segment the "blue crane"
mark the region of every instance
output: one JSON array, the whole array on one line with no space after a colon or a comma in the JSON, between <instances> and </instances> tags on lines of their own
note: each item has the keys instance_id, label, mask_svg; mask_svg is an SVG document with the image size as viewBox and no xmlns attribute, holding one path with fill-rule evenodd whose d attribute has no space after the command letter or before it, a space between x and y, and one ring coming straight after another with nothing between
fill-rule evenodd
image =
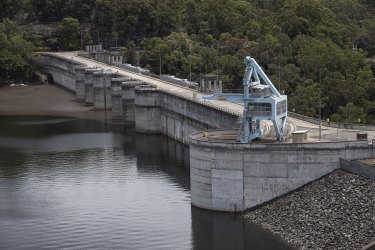
<instances>
[{"instance_id":1,"label":"blue crane","mask_svg":"<svg viewBox=\"0 0 375 250\"><path fill-rule=\"evenodd\" d=\"M276 134L276 136L278 141L283 141L287 117L287 96L280 94L261 68L254 59L248 56L244 59L245 71L243 79L243 93L216 93L203 97L203 99L210 100L222 100L239 104L243 104L244 108L243 113L242 124L239 135L241 143L248 143L256 139L261 138L263 132L260 126L260 120L272 120Z\"/></svg>"}]
</instances>

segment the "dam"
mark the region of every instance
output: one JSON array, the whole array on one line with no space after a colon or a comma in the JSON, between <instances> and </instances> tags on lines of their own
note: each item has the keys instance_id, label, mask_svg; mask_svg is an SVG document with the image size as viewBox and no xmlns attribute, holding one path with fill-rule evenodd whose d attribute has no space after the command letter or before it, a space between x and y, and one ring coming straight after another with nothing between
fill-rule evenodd
<instances>
[{"instance_id":1,"label":"dam","mask_svg":"<svg viewBox=\"0 0 375 250\"><path fill-rule=\"evenodd\" d=\"M371 140L355 141L352 132L344 131L351 134L351 140L335 140L336 129L327 128L325 140L320 142L316 140L301 143L283 142L276 142L274 130L271 123L264 121L262 126L266 132L264 139L253 143L243 144L233 139L239 129L242 116L243 106L223 101L206 101L202 99L203 94L191 89L175 85L147 76L80 57L70 51L69 53L40 53L40 63L48 74L52 76L54 82L75 94L77 101L82 101L96 109L112 110L112 118L134 125L137 132L153 134L160 133L190 146L191 201L194 206L212 210L238 212L260 205L296 189L329 173L340 167L340 159L350 160L374 157L375 136L373 131L368 133ZM312 126L312 124L290 117L285 130L286 139L299 127Z\"/></svg>"}]
</instances>

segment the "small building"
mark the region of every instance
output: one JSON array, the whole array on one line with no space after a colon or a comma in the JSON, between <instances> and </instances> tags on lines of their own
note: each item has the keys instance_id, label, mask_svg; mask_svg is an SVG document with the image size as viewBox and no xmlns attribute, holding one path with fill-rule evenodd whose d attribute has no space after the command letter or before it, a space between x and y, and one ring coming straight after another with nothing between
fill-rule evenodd
<instances>
[{"instance_id":1,"label":"small building","mask_svg":"<svg viewBox=\"0 0 375 250\"><path fill-rule=\"evenodd\" d=\"M121 53L119 52L114 52L110 51L112 52L107 52L108 58L108 63L117 65L118 64L122 64L123 62L123 57Z\"/></svg>"},{"instance_id":2,"label":"small building","mask_svg":"<svg viewBox=\"0 0 375 250\"><path fill-rule=\"evenodd\" d=\"M88 52L102 52L103 50L102 45L100 44L96 45L91 45L85 46L85 51Z\"/></svg>"},{"instance_id":3,"label":"small building","mask_svg":"<svg viewBox=\"0 0 375 250\"><path fill-rule=\"evenodd\" d=\"M308 139L308 130L297 130L292 133L292 142L295 143L303 143L307 141Z\"/></svg>"},{"instance_id":4,"label":"small building","mask_svg":"<svg viewBox=\"0 0 375 250\"><path fill-rule=\"evenodd\" d=\"M200 90L201 92L214 93L222 93L222 81L219 75L210 74L206 74L201 77L200 84Z\"/></svg>"},{"instance_id":5,"label":"small building","mask_svg":"<svg viewBox=\"0 0 375 250\"><path fill-rule=\"evenodd\" d=\"M86 54L85 56L99 61L115 65L122 65L123 61L123 57L121 52L120 52L118 48L111 50L107 51L103 50L103 49L101 44L97 45L90 45L85 47Z\"/></svg>"}]
</instances>

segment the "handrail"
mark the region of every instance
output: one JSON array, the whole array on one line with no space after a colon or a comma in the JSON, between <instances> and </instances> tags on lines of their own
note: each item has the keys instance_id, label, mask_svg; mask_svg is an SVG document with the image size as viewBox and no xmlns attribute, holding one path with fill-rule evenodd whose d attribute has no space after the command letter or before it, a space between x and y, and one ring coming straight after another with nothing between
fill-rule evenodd
<instances>
[{"instance_id":1,"label":"handrail","mask_svg":"<svg viewBox=\"0 0 375 250\"><path fill-rule=\"evenodd\" d=\"M336 128L341 129L349 129L367 131L375 131L375 125L358 124L344 123L330 122L307 116L299 114L294 112L288 111L288 115L291 117L308 122L318 125L321 123L322 125L323 126Z\"/></svg>"}]
</instances>

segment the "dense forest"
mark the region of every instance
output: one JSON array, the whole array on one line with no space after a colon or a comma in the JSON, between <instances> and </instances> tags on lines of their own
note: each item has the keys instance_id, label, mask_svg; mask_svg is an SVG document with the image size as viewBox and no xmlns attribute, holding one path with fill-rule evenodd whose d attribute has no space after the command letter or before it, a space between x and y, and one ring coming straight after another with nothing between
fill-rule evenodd
<instances>
[{"instance_id":1,"label":"dense forest","mask_svg":"<svg viewBox=\"0 0 375 250\"><path fill-rule=\"evenodd\" d=\"M25 40L33 42L37 50L79 50L82 45L102 43L105 48L121 46L127 62L135 64L140 64L156 73L168 73L187 79L191 68L193 80L197 80L201 74L216 73L221 76L227 89L241 88L243 71L243 58L247 55L253 56L264 69L275 85L289 96L289 109L302 114L316 117L319 112L319 100L321 96L323 117L333 121L370 123L375 124L375 82L374 78L375 66L375 1L370 0L193 0L0 0L0 19L4 20L0 28L0 67L6 67L3 62L9 59L9 53L15 53L27 63L29 59L27 51L21 52L13 46L32 49ZM41 38L23 36L6 30L11 23L9 18L22 26L28 23L50 25L56 27L52 36ZM11 72L12 76L21 76Z\"/></svg>"}]
</instances>

